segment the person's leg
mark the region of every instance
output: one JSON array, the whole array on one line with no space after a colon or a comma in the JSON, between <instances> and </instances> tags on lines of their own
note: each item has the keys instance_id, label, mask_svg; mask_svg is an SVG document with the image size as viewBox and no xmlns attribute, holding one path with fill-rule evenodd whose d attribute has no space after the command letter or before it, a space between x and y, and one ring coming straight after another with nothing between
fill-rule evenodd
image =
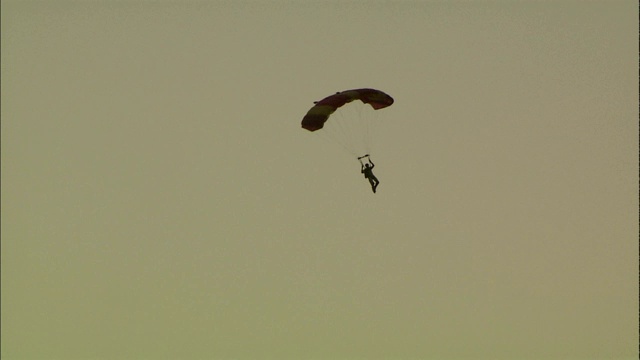
<instances>
[{"instance_id":1,"label":"person's leg","mask_svg":"<svg viewBox=\"0 0 640 360\"><path fill-rule=\"evenodd\" d=\"M380 183L378 179L374 176L372 176L372 179L375 183L376 184L372 183L372 186L374 187L374 191L376 189L379 184Z\"/></svg>"}]
</instances>

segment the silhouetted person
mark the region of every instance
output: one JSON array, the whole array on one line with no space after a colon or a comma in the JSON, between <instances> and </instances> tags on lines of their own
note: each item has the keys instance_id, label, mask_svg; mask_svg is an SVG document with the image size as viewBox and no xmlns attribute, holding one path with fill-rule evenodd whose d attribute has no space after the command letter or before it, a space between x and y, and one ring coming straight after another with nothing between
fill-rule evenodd
<instances>
[{"instance_id":1,"label":"silhouetted person","mask_svg":"<svg viewBox=\"0 0 640 360\"><path fill-rule=\"evenodd\" d=\"M368 155L365 155L365 156L358 158L362 166L361 171L365 178L367 178L372 187L372 191L376 194L376 189L380 182L379 181L373 173L372 170L373 169L375 165L371 160ZM365 157L369 158L368 159L368 163L364 164L361 159Z\"/></svg>"}]
</instances>

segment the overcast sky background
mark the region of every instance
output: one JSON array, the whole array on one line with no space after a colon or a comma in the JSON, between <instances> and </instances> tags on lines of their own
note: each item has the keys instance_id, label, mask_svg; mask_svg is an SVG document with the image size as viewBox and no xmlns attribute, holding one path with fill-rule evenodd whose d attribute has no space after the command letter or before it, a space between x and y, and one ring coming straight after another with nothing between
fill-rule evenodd
<instances>
[{"instance_id":1,"label":"overcast sky background","mask_svg":"<svg viewBox=\"0 0 640 360\"><path fill-rule=\"evenodd\" d=\"M249 2L237 1L6 1L2 1L2 169L2 359L638 359L638 6L636 1L275 1ZM363 87L379 88L395 98L395 104L386 110L371 151L381 185L374 195L353 156L299 127L302 118L313 102L337 91Z\"/></svg>"}]
</instances>

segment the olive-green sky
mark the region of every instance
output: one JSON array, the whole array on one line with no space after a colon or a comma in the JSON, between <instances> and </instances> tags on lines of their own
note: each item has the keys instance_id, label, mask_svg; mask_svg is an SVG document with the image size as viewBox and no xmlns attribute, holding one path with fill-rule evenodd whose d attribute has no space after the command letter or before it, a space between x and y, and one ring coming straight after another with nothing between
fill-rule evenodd
<instances>
[{"instance_id":1,"label":"olive-green sky","mask_svg":"<svg viewBox=\"0 0 640 360\"><path fill-rule=\"evenodd\" d=\"M4 1L1 8L2 162L2 359L637 359L638 353L638 8L637 1L60 1ZM362 87L382 89L397 100L385 113L371 150L381 185L373 195L354 157L300 127L300 120L315 101L336 91Z\"/></svg>"}]
</instances>

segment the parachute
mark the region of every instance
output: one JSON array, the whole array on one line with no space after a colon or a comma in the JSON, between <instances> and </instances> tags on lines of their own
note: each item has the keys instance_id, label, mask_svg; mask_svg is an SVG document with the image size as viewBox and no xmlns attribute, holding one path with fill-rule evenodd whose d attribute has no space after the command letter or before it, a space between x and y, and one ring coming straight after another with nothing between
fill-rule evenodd
<instances>
[{"instance_id":1,"label":"parachute","mask_svg":"<svg viewBox=\"0 0 640 360\"><path fill-rule=\"evenodd\" d=\"M350 153L357 156L369 153L373 135L373 129L377 122L378 113L376 110L382 109L392 105L395 99L380 90L365 88L338 92L319 101L307 112L301 123L301 127L311 132L316 132L331 141L337 143Z\"/></svg>"}]
</instances>

